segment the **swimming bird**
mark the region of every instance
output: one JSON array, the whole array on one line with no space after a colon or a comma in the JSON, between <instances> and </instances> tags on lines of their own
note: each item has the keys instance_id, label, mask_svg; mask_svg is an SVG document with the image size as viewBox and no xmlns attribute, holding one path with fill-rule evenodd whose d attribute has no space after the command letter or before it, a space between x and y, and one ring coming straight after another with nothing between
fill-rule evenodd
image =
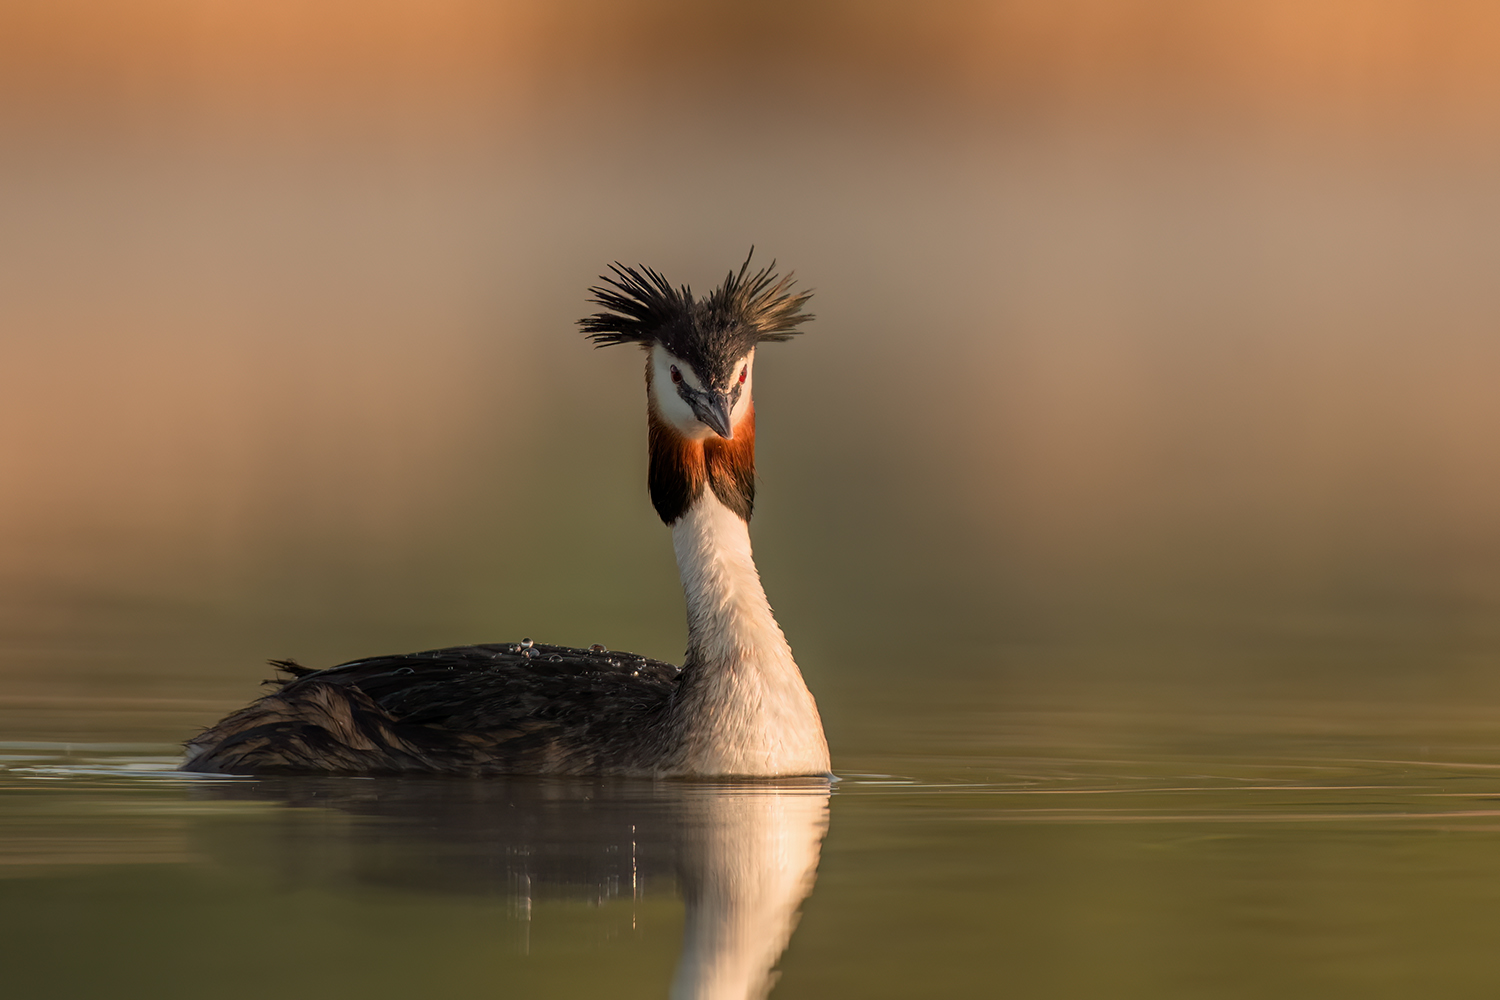
<instances>
[{"instance_id":1,"label":"swimming bird","mask_svg":"<svg viewBox=\"0 0 1500 1000\"><path fill-rule=\"evenodd\" d=\"M589 292L600 310L579 322L596 347L633 344L645 349L650 502L671 533L687 605L688 643L682 667L596 645L587 650L523 640L362 659L321 670L273 660L285 675L275 689L187 742L184 771L241 774L273 773L630 775L655 777L816 775L829 772L829 754L818 710L771 610L752 557L749 530L755 494L753 369L759 345L788 340L810 318L802 309L811 296L771 266L752 272L749 258L708 295L697 299L688 285L675 287L653 268L614 265Z\"/></svg>"}]
</instances>

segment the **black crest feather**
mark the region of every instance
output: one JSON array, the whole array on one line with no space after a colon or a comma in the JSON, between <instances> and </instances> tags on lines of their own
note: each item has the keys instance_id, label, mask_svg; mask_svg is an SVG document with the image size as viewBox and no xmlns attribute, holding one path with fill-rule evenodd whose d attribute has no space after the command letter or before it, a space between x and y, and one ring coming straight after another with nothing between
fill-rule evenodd
<instances>
[{"instance_id":1,"label":"black crest feather","mask_svg":"<svg viewBox=\"0 0 1500 1000\"><path fill-rule=\"evenodd\" d=\"M775 262L755 272L750 271L753 248L738 272L730 271L721 285L703 299L695 299L688 284L674 288L660 273L648 267L632 267L617 263L610 266L614 276L601 275L602 284L590 288L591 302L607 310L583 318L579 325L596 346L634 343L649 346L656 343L691 363L711 379L760 342L786 341L812 316L801 311L813 292L793 292L794 276L775 274Z\"/></svg>"}]
</instances>

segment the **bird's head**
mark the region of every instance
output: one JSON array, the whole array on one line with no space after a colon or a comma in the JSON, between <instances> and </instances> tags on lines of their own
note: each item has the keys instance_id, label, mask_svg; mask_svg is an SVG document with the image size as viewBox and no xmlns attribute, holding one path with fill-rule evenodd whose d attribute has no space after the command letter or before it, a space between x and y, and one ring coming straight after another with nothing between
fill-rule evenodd
<instances>
[{"instance_id":1,"label":"bird's head","mask_svg":"<svg viewBox=\"0 0 1500 1000\"><path fill-rule=\"evenodd\" d=\"M787 339L811 316L800 311L812 294L792 292L793 277L774 274L775 263L752 274L749 256L738 272L731 271L720 286L703 299L695 299L689 286L674 287L656 270L614 264L599 286L591 288L592 302L608 310L581 319L580 325L597 347L632 342L648 350L647 383L652 414L687 440L700 441L716 437L731 441L750 414L756 344Z\"/></svg>"}]
</instances>

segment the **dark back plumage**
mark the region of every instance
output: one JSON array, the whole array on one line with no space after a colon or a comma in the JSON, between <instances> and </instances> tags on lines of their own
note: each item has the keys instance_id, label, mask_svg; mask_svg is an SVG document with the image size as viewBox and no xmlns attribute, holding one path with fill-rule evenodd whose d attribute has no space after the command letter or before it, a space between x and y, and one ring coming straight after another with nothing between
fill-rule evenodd
<instances>
[{"instance_id":1,"label":"dark back plumage","mask_svg":"<svg viewBox=\"0 0 1500 1000\"><path fill-rule=\"evenodd\" d=\"M738 272L730 271L721 285L703 299L695 299L689 285L674 288L660 273L649 267L630 267L617 262L610 266L614 276L602 275L603 285L590 287L591 301L607 310L579 320L584 333L598 346L633 343L648 347L656 343L688 363L710 384L728 385L735 362L760 342L787 341L812 315L801 312L813 292L793 292L794 275L779 276L774 272L775 262L755 272L750 271L753 249Z\"/></svg>"},{"instance_id":2,"label":"dark back plumage","mask_svg":"<svg viewBox=\"0 0 1500 1000\"><path fill-rule=\"evenodd\" d=\"M364 659L317 671L283 660L274 663L291 678L277 683L277 689L189 741L185 771L240 774L335 772L367 774L438 773L469 775L520 773L574 774L647 772L662 747L656 734L679 680L677 667L633 654L530 643L486 644Z\"/></svg>"}]
</instances>

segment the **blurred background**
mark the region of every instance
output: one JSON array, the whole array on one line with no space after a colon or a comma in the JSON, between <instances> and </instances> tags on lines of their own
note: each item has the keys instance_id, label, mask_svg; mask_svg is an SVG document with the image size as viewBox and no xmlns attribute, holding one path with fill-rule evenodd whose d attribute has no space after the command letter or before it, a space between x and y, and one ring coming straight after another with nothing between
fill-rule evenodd
<instances>
[{"instance_id":1,"label":"blurred background","mask_svg":"<svg viewBox=\"0 0 1500 1000\"><path fill-rule=\"evenodd\" d=\"M1173 705L1225 727L1257 698L1306 708L1309 732L1364 704L1381 720L1427 704L1488 725L1500 639L1500 8L1487 0L1006 0L679 2L675 0L130 0L7 0L0 14L0 722L9 739L180 739L252 695L271 655L321 665L374 653L525 636L679 658L686 632L668 538L645 499L642 357L627 348L594 353L576 330L588 286L610 261L644 262L704 291L754 247L817 291L806 335L764 351L757 374L762 489L754 533L763 576L846 761L877 752L896 726L963 707Z\"/></svg>"}]
</instances>

